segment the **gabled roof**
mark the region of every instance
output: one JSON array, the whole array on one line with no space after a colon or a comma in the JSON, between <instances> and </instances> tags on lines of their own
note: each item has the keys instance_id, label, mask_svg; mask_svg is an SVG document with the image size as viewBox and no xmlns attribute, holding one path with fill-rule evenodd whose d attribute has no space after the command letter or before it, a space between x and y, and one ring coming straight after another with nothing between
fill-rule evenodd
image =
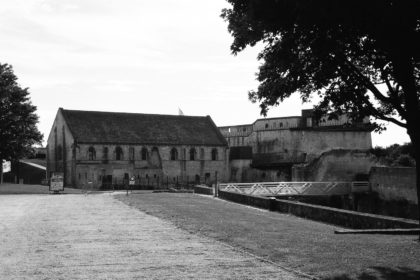
<instances>
[{"instance_id":1,"label":"gabled roof","mask_svg":"<svg viewBox=\"0 0 420 280\"><path fill-rule=\"evenodd\" d=\"M195 145L218 146L228 146L226 141L209 116L185 116L169 115L147 114L89 111L67 110L59 108L75 140L80 143L105 143L138 144L167 145Z\"/></svg>"}]
</instances>

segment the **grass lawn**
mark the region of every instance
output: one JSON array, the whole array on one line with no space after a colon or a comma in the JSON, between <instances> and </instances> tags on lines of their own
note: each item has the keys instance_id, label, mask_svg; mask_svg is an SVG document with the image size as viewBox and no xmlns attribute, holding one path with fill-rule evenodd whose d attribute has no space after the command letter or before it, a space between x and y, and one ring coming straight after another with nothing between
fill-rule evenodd
<instances>
[{"instance_id":1,"label":"grass lawn","mask_svg":"<svg viewBox=\"0 0 420 280\"><path fill-rule=\"evenodd\" d=\"M212 238L242 249L275 262L281 265L325 279L343 280L354 279L363 280L390 279L401 279L416 280L420 279L420 244L417 236L377 235L335 235L333 231L338 227L292 216L253 208L209 197L191 194L163 193L140 193L142 194L117 195L116 198L151 215L168 220L184 230Z\"/></svg>"},{"instance_id":2,"label":"grass lawn","mask_svg":"<svg viewBox=\"0 0 420 280\"><path fill-rule=\"evenodd\" d=\"M9 194L49 194L49 187L47 186L39 185L17 184L3 183L5 184L0 184L0 195ZM68 188L64 187L64 192L59 192L62 193L66 194L75 193L82 193L82 191L78 189Z\"/></svg>"}]
</instances>

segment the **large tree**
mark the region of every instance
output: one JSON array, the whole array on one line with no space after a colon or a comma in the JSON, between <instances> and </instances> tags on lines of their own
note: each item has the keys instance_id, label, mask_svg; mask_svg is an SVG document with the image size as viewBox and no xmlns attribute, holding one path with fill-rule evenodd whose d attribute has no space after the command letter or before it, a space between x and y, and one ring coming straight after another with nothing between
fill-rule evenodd
<instances>
[{"instance_id":1,"label":"large tree","mask_svg":"<svg viewBox=\"0 0 420 280\"><path fill-rule=\"evenodd\" d=\"M14 73L12 66L0 63L0 163L4 160L16 160L28 154L34 144L40 144L42 140L42 134L37 130L38 117L35 113L37 107L32 104L29 97L29 92L27 88L22 88L17 82L17 78ZM0 164L0 180L2 180L2 164Z\"/></svg>"},{"instance_id":2,"label":"large tree","mask_svg":"<svg viewBox=\"0 0 420 280\"><path fill-rule=\"evenodd\" d=\"M372 115L376 119L391 122L406 129L414 147L417 175L417 195L420 202L420 60L420 0L372 0L368 1L354 0L337 1L333 0L226 0L233 6L222 11L222 16L228 23L228 30L235 37L230 49L236 54L249 46L253 46L260 41L264 47L257 58L262 62L256 77L260 83L257 89L249 92L250 100L260 102L261 111L264 115L270 107L278 104L297 91L305 102L314 94L319 95L320 101L316 108L318 113L327 113L333 115L339 113L349 113L354 119Z\"/></svg>"}]
</instances>

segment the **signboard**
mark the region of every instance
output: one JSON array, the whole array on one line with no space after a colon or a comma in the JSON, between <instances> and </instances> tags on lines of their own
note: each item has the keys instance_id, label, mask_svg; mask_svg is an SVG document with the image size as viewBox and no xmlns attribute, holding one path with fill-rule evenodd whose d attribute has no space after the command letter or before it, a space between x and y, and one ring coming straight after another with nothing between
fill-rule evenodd
<instances>
[{"instance_id":1,"label":"signboard","mask_svg":"<svg viewBox=\"0 0 420 280\"><path fill-rule=\"evenodd\" d=\"M2 167L3 173L6 173L11 171L11 163L12 162L8 161L3 160L2 163Z\"/></svg>"},{"instance_id":2,"label":"signboard","mask_svg":"<svg viewBox=\"0 0 420 280\"><path fill-rule=\"evenodd\" d=\"M50 186L49 190L52 191L56 192L60 191L64 191L64 185L63 178L64 180L63 173L53 173L50 180Z\"/></svg>"},{"instance_id":3,"label":"signboard","mask_svg":"<svg viewBox=\"0 0 420 280\"><path fill-rule=\"evenodd\" d=\"M131 177L129 181L129 184L130 186L135 185L135 177Z\"/></svg>"}]
</instances>

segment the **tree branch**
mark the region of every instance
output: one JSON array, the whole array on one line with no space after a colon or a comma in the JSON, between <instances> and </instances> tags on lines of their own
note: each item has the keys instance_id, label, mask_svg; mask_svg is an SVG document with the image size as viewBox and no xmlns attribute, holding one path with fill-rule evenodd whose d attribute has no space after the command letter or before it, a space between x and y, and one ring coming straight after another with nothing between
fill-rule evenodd
<instances>
[{"instance_id":1,"label":"tree branch","mask_svg":"<svg viewBox=\"0 0 420 280\"><path fill-rule=\"evenodd\" d=\"M407 127L406 123L400 121L394 118L386 116L379 111L369 100L366 96L358 96L363 99L363 101L372 113L372 116L385 121L391 122L395 124L404 128L408 128ZM359 73L354 73L353 69L356 66L352 65L351 69L347 69L352 73L347 73L350 74L357 74ZM348 79L343 79L343 80L347 85L351 86L351 85L348 81ZM344 71L343 67L340 67L339 70L342 74L344 76L343 70ZM361 76L365 78L361 72L360 74ZM390 98L385 97L388 99ZM380 95L384 96L381 94L380 94ZM347 68L349 67L344 67Z\"/></svg>"},{"instance_id":2,"label":"tree branch","mask_svg":"<svg viewBox=\"0 0 420 280\"><path fill-rule=\"evenodd\" d=\"M359 81L360 80L365 85L367 89L369 89L378 100L384 103L386 103L392 105L397 111L403 119L407 119L406 118L407 111L403 108L399 102L395 101L398 98L391 98L386 96L382 94L376 86L352 63L345 58L343 58L343 61L346 66L350 68L350 71L356 75ZM390 117L386 117L383 115L384 118L391 119L397 122L396 124L402 126L403 123L397 120Z\"/></svg>"},{"instance_id":3,"label":"tree branch","mask_svg":"<svg viewBox=\"0 0 420 280\"><path fill-rule=\"evenodd\" d=\"M401 117L405 119L406 112L404 108L403 108L401 104L402 104L399 100L398 93L400 89L400 86L397 82L395 88L392 86L390 81L387 76L384 76L383 78L390 92L390 100L392 100L391 103L400 115Z\"/></svg>"},{"instance_id":4,"label":"tree branch","mask_svg":"<svg viewBox=\"0 0 420 280\"><path fill-rule=\"evenodd\" d=\"M397 120L397 119L390 117L388 117L380 113L377 109L372 106L372 110L376 112L373 115L377 118L382 120L391 122L395 124L404 128L407 128L407 124Z\"/></svg>"}]
</instances>

